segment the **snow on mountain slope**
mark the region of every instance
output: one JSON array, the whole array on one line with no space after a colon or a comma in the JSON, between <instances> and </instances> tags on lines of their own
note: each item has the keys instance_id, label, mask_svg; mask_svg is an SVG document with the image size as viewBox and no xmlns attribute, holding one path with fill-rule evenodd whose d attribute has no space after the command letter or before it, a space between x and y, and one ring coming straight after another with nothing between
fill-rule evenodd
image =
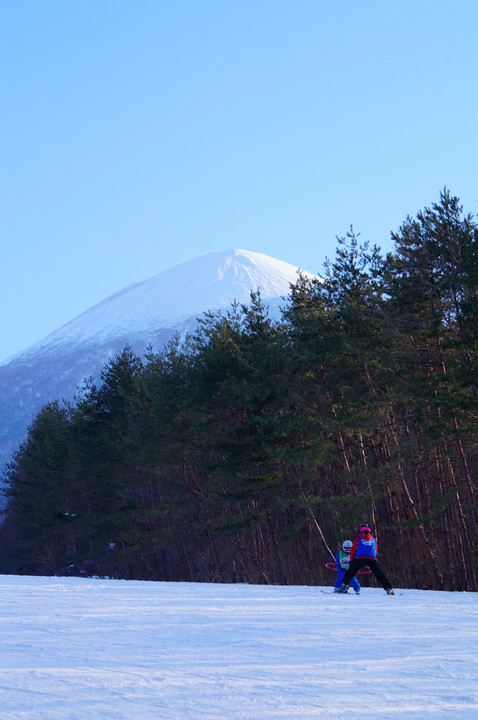
<instances>
[{"instance_id":1,"label":"snow on mountain slope","mask_svg":"<svg viewBox=\"0 0 478 720\"><path fill-rule=\"evenodd\" d=\"M240 303L249 303L251 291L260 289L263 300L276 299L289 294L290 284L296 282L298 269L290 264L259 253L238 249L207 254L181 264L162 272L146 281L134 284L105 299L28 349L28 353L60 344L89 342L104 343L119 337L124 338L131 334L133 341L138 334L149 335L160 327L176 328L189 319L201 315L204 311L228 308L235 300ZM308 277L311 273L303 272Z\"/></svg>"},{"instance_id":2,"label":"snow on mountain slope","mask_svg":"<svg viewBox=\"0 0 478 720\"><path fill-rule=\"evenodd\" d=\"M279 307L285 304L283 298L289 295L290 287L298 279L298 267L259 253L237 249L204 255L162 272L148 280L130 285L102 301L32 346L0 363L0 471L24 438L29 424L42 406L54 399L72 399L85 378L92 377L97 380L105 363L128 344L141 356L149 345L157 352L178 332L182 335L194 329L198 319L206 310L228 310L234 301L244 304L249 303L251 292L260 289L262 300L269 306L271 318L279 318ZM303 271L303 276L314 277L310 272Z\"/></svg>"}]
</instances>

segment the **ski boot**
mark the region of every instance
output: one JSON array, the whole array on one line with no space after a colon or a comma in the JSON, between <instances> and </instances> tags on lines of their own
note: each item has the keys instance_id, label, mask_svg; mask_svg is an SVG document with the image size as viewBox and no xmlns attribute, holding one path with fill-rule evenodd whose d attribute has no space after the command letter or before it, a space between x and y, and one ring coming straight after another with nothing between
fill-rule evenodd
<instances>
[{"instance_id":1,"label":"ski boot","mask_svg":"<svg viewBox=\"0 0 478 720\"><path fill-rule=\"evenodd\" d=\"M343 582L341 586L337 591L339 593L344 594L348 593L348 585L345 585Z\"/></svg>"}]
</instances>

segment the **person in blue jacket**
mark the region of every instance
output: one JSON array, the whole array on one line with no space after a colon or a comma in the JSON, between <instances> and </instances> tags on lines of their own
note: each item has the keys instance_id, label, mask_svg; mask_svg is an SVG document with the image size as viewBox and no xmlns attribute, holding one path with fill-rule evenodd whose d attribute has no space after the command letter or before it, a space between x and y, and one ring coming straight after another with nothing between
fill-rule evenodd
<instances>
[{"instance_id":1,"label":"person in blue jacket","mask_svg":"<svg viewBox=\"0 0 478 720\"><path fill-rule=\"evenodd\" d=\"M348 587L358 570L365 566L371 570L386 592L390 595L395 595L390 582L377 561L377 541L373 536L370 528L367 524L360 528L359 532L352 545L350 556L350 564L348 569L342 579L342 583L338 591L340 593L348 593Z\"/></svg>"},{"instance_id":2,"label":"person in blue jacket","mask_svg":"<svg viewBox=\"0 0 478 720\"><path fill-rule=\"evenodd\" d=\"M335 592L339 592L342 584L343 579L349 567L350 561L350 555L353 544L351 540L345 540L342 545L342 548L336 556L335 561L338 574L334 586ZM350 582L356 594L360 594L360 585L357 579L353 577Z\"/></svg>"}]
</instances>

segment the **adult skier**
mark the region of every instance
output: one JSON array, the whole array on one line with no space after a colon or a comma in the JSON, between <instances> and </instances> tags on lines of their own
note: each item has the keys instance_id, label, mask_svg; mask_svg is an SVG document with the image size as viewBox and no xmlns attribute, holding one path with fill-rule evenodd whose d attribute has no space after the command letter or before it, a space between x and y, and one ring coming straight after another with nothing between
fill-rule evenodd
<instances>
[{"instance_id":1,"label":"adult skier","mask_svg":"<svg viewBox=\"0 0 478 720\"><path fill-rule=\"evenodd\" d=\"M349 585L359 569L366 566L371 570L388 595L395 595L389 580L384 573L377 560L377 541L373 536L369 525L363 525L353 543L350 555L350 565L343 578L338 593L347 593Z\"/></svg>"},{"instance_id":2,"label":"adult skier","mask_svg":"<svg viewBox=\"0 0 478 720\"><path fill-rule=\"evenodd\" d=\"M342 544L342 549L337 554L335 559L336 567L338 572L336 580L334 584L335 592L339 592L343 579L350 564L350 555L353 545L352 541L346 539ZM360 585L357 579L354 576L350 581L356 595L360 595Z\"/></svg>"}]
</instances>

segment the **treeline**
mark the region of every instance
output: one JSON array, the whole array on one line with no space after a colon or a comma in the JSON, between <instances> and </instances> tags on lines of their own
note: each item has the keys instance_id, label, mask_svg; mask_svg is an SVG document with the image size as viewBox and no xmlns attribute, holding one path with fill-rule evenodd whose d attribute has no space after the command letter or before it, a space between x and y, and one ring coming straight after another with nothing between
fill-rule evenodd
<instances>
[{"instance_id":1,"label":"treeline","mask_svg":"<svg viewBox=\"0 0 478 720\"><path fill-rule=\"evenodd\" d=\"M193 335L140 359L128 347L104 367L99 386L87 383L73 403L50 402L36 418L7 472L9 505L0 533L0 571L12 573L64 574L69 571L136 579L295 584L331 583L335 575L324 567L343 539L351 538L361 522L372 523L379 540L380 559L395 586L476 591L478 583L478 421L478 226L446 189L438 202L404 223L394 237L394 251L383 258L378 248L362 245L352 231L338 242L335 260L326 264L323 282L299 276L285 303L280 324L271 321L258 293L252 293L250 307L234 306L224 315L205 314Z\"/></svg>"}]
</instances>

